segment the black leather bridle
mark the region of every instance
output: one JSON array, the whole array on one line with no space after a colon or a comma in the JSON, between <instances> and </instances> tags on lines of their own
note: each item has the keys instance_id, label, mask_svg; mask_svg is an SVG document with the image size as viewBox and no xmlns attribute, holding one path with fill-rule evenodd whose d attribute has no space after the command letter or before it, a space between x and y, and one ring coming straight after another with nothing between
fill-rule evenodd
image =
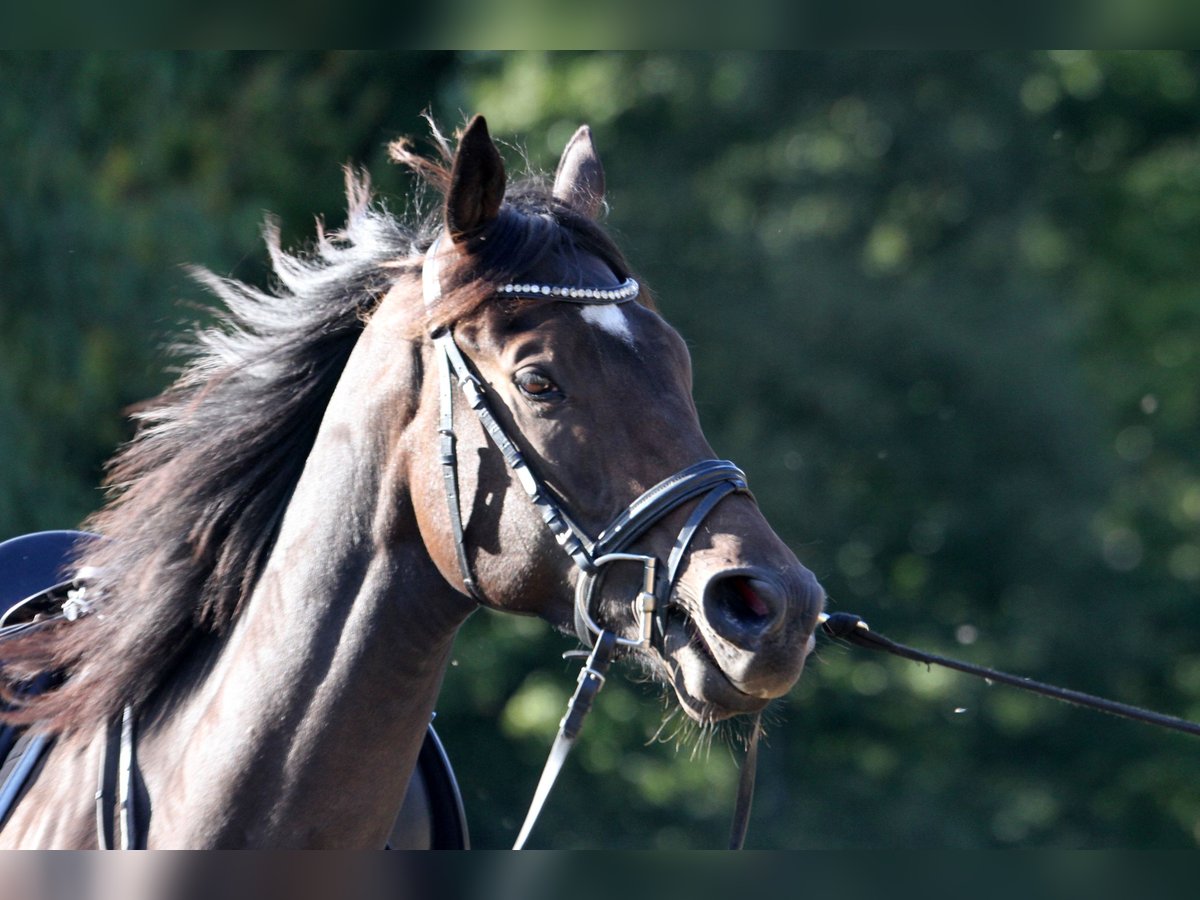
<instances>
[{"instance_id":1,"label":"black leather bridle","mask_svg":"<svg viewBox=\"0 0 1200 900\"><path fill-rule=\"evenodd\" d=\"M702 459L658 482L616 515L596 538L591 538L565 509L565 504L536 474L494 414L478 374L455 342L452 328L444 327L432 333L439 374L441 462L450 523L460 572L467 592L483 602L469 562L459 498L453 384L456 380L467 401L555 539L579 571L575 600L575 627L581 642L590 647L603 629L592 616L591 603L606 566L619 560L643 563L643 593L651 594L656 603L650 613L665 607L687 549L702 522L723 498L734 492L749 493L744 472L728 460ZM504 296L551 299L578 304L626 303L638 296L638 285L633 279L628 279L617 289L577 288L559 285L509 284L497 289ZM665 580L658 577L659 560L652 556L625 552L629 546L675 509L698 497L702 498L679 532L668 559ZM439 239L426 252L423 285L426 308L431 310L441 297ZM617 646L647 647L652 637L651 621L638 610L639 634L638 638L617 637Z\"/></svg>"},{"instance_id":2,"label":"black leather bridle","mask_svg":"<svg viewBox=\"0 0 1200 900\"><path fill-rule=\"evenodd\" d=\"M443 479L460 573L467 592L483 602L468 557L459 497L452 379L457 381L468 402L551 533L579 570L574 609L576 630L581 642L590 647L603 629L594 619L590 605L607 565L625 560L643 563L643 593L649 593L656 603L648 610L638 610L639 634L637 638L617 637L617 645L645 648L652 639L651 617L642 614L664 609L684 555L702 521L721 499L733 492L748 492L744 473L729 461L711 459L700 461L672 475L650 488L612 519L595 540L586 534L557 498L527 464L522 453L494 416L476 371L458 347L449 329L443 329L432 337L439 356L441 406L439 427ZM658 577L659 560L652 556L623 552L671 511L699 496L703 496L677 537L668 560L665 580Z\"/></svg>"},{"instance_id":3,"label":"black leather bridle","mask_svg":"<svg viewBox=\"0 0 1200 900\"><path fill-rule=\"evenodd\" d=\"M456 380L467 401L547 527L578 570L574 606L574 625L582 644L591 648L514 849L522 848L600 687L617 647L647 649L665 633L664 619L683 558L700 525L722 499L733 493L749 493L744 473L730 461L715 459L701 460L658 482L618 513L595 539L589 536L566 510L565 505L534 472L492 411L480 377L455 341L452 327L441 327L432 333L439 375L441 463L451 531L464 588L477 600L484 602L470 564L459 498L453 384ZM594 596L608 566L621 561L642 564L642 585L633 602L637 637L621 637L596 622L592 608ZM498 289L498 295L583 304L627 303L638 295L638 283L629 277L616 288L555 284L505 284ZM657 556L628 552L631 545L671 512L695 499L700 498L676 538L662 575ZM731 843L741 846L753 783L753 761L759 727L756 721L747 755ZM440 237L426 251L422 280L426 311L432 311L442 296Z\"/></svg>"}]
</instances>

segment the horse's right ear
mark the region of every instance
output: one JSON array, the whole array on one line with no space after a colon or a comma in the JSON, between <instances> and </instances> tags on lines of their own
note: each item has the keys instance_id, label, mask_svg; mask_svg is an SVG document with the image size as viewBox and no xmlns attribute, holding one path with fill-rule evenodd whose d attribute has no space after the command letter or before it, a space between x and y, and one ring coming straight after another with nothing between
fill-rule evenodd
<instances>
[{"instance_id":1,"label":"horse's right ear","mask_svg":"<svg viewBox=\"0 0 1200 900\"><path fill-rule=\"evenodd\" d=\"M603 207L605 190L605 176L588 126L583 125L575 133L566 146L558 166L552 192L554 197L592 219L596 219Z\"/></svg>"},{"instance_id":2,"label":"horse's right ear","mask_svg":"<svg viewBox=\"0 0 1200 900\"><path fill-rule=\"evenodd\" d=\"M459 243L468 240L481 232L499 213L505 190L505 169L499 153L491 139L484 118L476 114L468 124L459 141L452 166L444 213L445 228L453 241Z\"/></svg>"}]
</instances>

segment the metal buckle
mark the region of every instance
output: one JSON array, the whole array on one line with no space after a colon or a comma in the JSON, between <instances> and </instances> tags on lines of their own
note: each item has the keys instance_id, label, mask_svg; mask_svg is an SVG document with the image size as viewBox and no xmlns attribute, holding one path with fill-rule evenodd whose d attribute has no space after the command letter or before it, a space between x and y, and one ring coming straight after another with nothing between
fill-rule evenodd
<instances>
[{"instance_id":1,"label":"metal buckle","mask_svg":"<svg viewBox=\"0 0 1200 900\"><path fill-rule=\"evenodd\" d=\"M636 639L616 637L616 644L637 649L650 648L653 628L653 617L656 606L656 583L659 560L655 557L643 555L617 552L604 555L592 561L598 573L600 568L611 563L625 561L643 563L643 586L632 602L632 609L639 635ZM591 593L590 589L578 598L577 609L581 619L594 634L599 635L604 631L594 620L588 608Z\"/></svg>"}]
</instances>

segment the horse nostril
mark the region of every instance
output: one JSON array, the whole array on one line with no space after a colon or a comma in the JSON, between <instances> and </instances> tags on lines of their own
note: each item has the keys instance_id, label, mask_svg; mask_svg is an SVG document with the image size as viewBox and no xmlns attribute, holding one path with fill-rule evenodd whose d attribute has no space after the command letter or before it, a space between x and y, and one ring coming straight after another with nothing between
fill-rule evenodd
<instances>
[{"instance_id":1,"label":"horse nostril","mask_svg":"<svg viewBox=\"0 0 1200 900\"><path fill-rule=\"evenodd\" d=\"M738 577L729 580L738 594L747 612L754 618L765 618L771 613L769 609L755 590L749 579Z\"/></svg>"},{"instance_id":2,"label":"horse nostril","mask_svg":"<svg viewBox=\"0 0 1200 900\"><path fill-rule=\"evenodd\" d=\"M705 608L710 621L719 633L737 645L757 639L781 620L784 607L778 589L765 580L739 575L727 575L711 580L705 590Z\"/></svg>"}]
</instances>

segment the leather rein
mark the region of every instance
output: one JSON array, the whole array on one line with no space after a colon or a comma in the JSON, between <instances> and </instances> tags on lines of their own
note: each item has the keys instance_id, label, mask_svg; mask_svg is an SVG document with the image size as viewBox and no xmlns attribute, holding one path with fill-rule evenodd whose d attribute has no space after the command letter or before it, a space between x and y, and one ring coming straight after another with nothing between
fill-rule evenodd
<instances>
[{"instance_id":1,"label":"leather rein","mask_svg":"<svg viewBox=\"0 0 1200 900\"><path fill-rule=\"evenodd\" d=\"M574 624L578 638L591 651L573 651L565 656L587 656L513 850L524 847L619 648L648 649L662 639L669 602L684 556L699 527L721 500L733 493L749 493L744 473L730 461L703 459L660 481L619 512L595 539L586 533L534 471L492 411L481 379L455 341L452 327L442 327L431 333L438 367L440 456L449 520L461 577L467 594L484 603L470 563L460 504L454 396L455 382L548 529L578 571L574 604ZM632 602L637 637L622 637L598 623L593 613L593 599L608 567L616 563L636 563L642 565L642 585ZM629 277L616 289L542 284L503 284L498 295L583 304L622 304L634 299L640 292L636 281ZM664 571L657 556L628 552L631 545L676 508L699 499L676 537ZM730 839L731 849L741 849L748 823L761 723L756 717L743 762ZM425 253L422 281L426 311L431 311L442 296L440 236Z\"/></svg>"}]
</instances>

